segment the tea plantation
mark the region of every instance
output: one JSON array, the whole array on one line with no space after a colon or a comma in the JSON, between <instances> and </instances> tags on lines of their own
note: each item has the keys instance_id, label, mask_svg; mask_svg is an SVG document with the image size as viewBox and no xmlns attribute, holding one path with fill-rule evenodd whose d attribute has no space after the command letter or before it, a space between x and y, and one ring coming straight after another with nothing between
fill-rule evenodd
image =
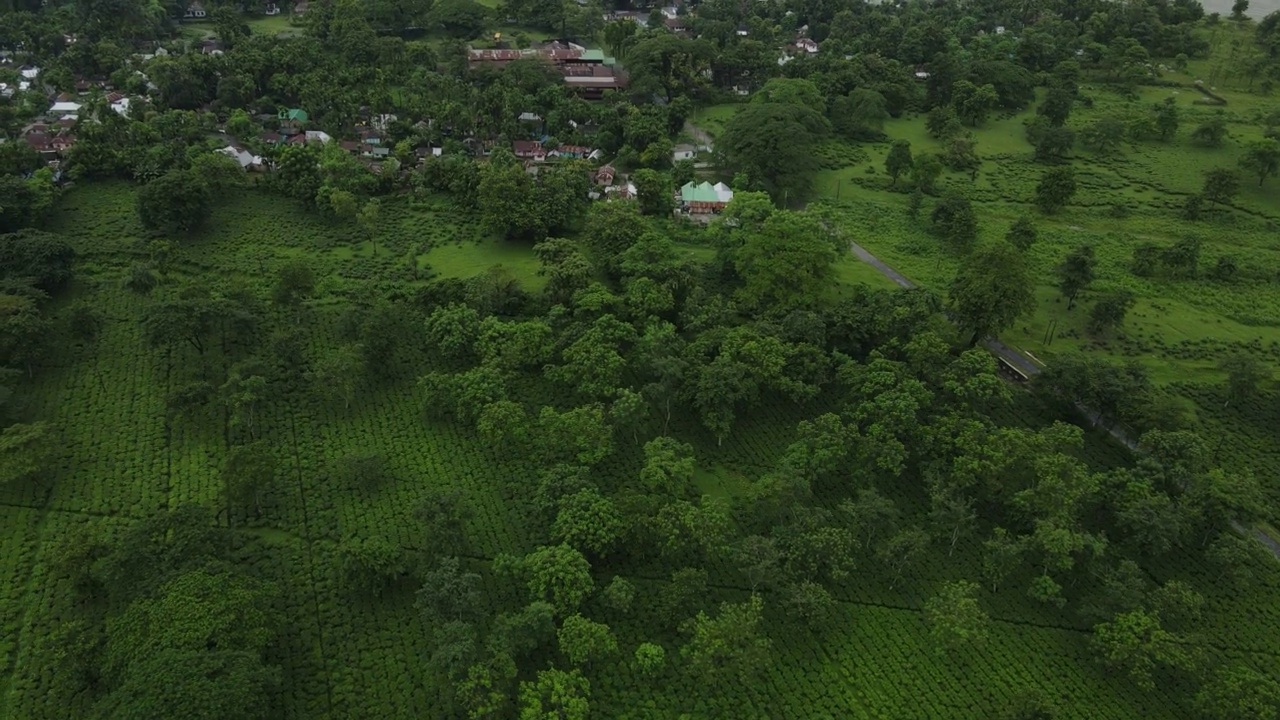
<instances>
[{"instance_id":1,"label":"tea plantation","mask_svg":"<svg viewBox=\"0 0 1280 720\"><path fill-rule=\"evenodd\" d=\"M118 537L127 527L193 504L209 506L239 565L271 585L278 626L267 657L281 672L273 707L285 718L439 717L466 698L439 663L440 628L415 602L416 557L431 557L441 529L422 514L449 498L459 506L462 568L478 574L473 614L493 618L524 602L503 565L546 542L539 466L457 415L442 417L414 379L449 362L423 342L424 320L389 327L387 376L360 381L348 398L335 397L286 369L293 353L312 369L348 336L352 307L373 316L369 294L425 292L443 278L510 277L530 292L555 292L527 247L489 237L474 217L436 202L402 199L386 205L377 250L275 198L246 189L217 209L208 230L177 245L143 241L127 185L88 183L66 195L52 229L70 239L79 258L73 286L53 310L59 328L81 302L99 309L104 322L94 339L70 343L35 376L25 411L59 429L49 483L4 490L4 717L90 716L96 695L79 687L69 642L94 643L77 632L97 610L78 561L86 538ZM1185 718L1200 686L1194 675L1229 662L1274 675L1280 668L1273 640L1280 631L1280 573L1270 557L1245 559L1249 580L1228 584L1198 545L1146 557L1119 545L1110 551L1141 563L1139 581L1158 588L1176 580L1201 597L1191 619L1170 620L1189 663L1156 669L1157 690L1144 690L1098 661L1089 619L1030 598L1025 589L1041 572L1029 565L978 592L989 623L982 643L941 654L924 612L930 598L949 582L983 577L990 514L950 547L940 535L894 571L863 549L829 583L832 605L815 625L794 625L785 587L754 578L732 552L707 549L705 571L671 574L665 556L615 550L592 564L596 588L579 611L608 625L614 648L586 664L593 716L627 718L781 717L808 718L993 717L1021 703L1041 704L1063 718ZM229 334L222 352L154 348L144 336L146 309L176 289L197 281L246 294L259 304L269 387L254 402L252 425L229 404L174 408L174 394L211 361L232 377L247 371ZM797 437L797 423L840 406L825 395L796 402L770 392L720 443L694 416L678 413L667 423L654 414L635 429L646 438L663 432L690 444L704 512L722 502L740 505L742 531L751 526L749 509ZM696 608L746 602L755 590L776 630L768 631L768 660L747 680L709 685L680 651ZM275 470L255 502L233 501L225 469L229 447L248 439L266 446ZM628 430L619 430L611 452L593 466L592 482L623 494L646 462ZM314 293L299 307L266 306L280 272L301 259L315 272ZM930 498L918 482L881 485L907 526L932 527ZM1062 411L1017 389L1012 404L992 417L1011 427L1043 428ZM1079 448L1086 472L1108 472L1133 461L1103 433L1092 433ZM372 586L350 574L353 542L379 542L396 550ZM557 388L534 373L509 391L532 406L563 407ZM553 643L534 640L522 664L563 666ZM145 294L127 286L139 261L154 262L159 285ZM833 477L814 489L817 508L835 508L847 493ZM667 662L654 668L632 657L641 642L665 648ZM1105 585L1105 577L1077 576L1071 597ZM838 532L810 552L840 553ZM626 604L605 589L622 579L630 590ZM505 269L495 277L484 265L488 257ZM354 472L352 458L377 458Z\"/></svg>"},{"instance_id":2,"label":"tea plantation","mask_svg":"<svg viewBox=\"0 0 1280 720\"><path fill-rule=\"evenodd\" d=\"M1193 1L690 2L667 8L554 0L323 0L234 4L13 0L0 6L0 720L593 720L1278 720L1280 712L1280 202L1280 19L1241 0L1219 15Z\"/></svg>"}]
</instances>

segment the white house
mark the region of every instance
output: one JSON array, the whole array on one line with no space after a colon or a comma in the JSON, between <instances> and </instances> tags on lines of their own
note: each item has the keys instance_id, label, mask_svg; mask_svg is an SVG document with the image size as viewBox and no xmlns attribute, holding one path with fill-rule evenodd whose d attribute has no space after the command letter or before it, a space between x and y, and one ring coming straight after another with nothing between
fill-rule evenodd
<instances>
[{"instance_id":1,"label":"white house","mask_svg":"<svg viewBox=\"0 0 1280 720\"><path fill-rule=\"evenodd\" d=\"M697 150L695 146L687 144L680 144L673 147L673 162L677 162L685 160L691 160L695 158Z\"/></svg>"},{"instance_id":2,"label":"white house","mask_svg":"<svg viewBox=\"0 0 1280 720\"><path fill-rule=\"evenodd\" d=\"M305 131L305 142L319 142L323 144L326 144L332 141L332 137L324 131Z\"/></svg>"},{"instance_id":3,"label":"white house","mask_svg":"<svg viewBox=\"0 0 1280 720\"><path fill-rule=\"evenodd\" d=\"M20 69L20 73L23 78L27 80L34 80L40 75L40 68L32 66L27 66Z\"/></svg>"},{"instance_id":4,"label":"white house","mask_svg":"<svg viewBox=\"0 0 1280 720\"><path fill-rule=\"evenodd\" d=\"M263 163L262 158L254 155L246 150L235 146L228 146L215 151L237 161L242 169L250 169L256 167L261 167Z\"/></svg>"},{"instance_id":5,"label":"white house","mask_svg":"<svg viewBox=\"0 0 1280 720\"><path fill-rule=\"evenodd\" d=\"M110 104L111 109L121 116L127 116L130 108L131 99L127 97L124 97Z\"/></svg>"},{"instance_id":6,"label":"white house","mask_svg":"<svg viewBox=\"0 0 1280 720\"><path fill-rule=\"evenodd\" d=\"M185 19L202 19L206 17L207 13L203 5L197 0L190 3L185 9L183 17Z\"/></svg>"},{"instance_id":7,"label":"white house","mask_svg":"<svg viewBox=\"0 0 1280 720\"><path fill-rule=\"evenodd\" d=\"M797 49L809 54L816 54L819 50L818 44L813 40L809 38L800 38L795 44Z\"/></svg>"},{"instance_id":8,"label":"white house","mask_svg":"<svg viewBox=\"0 0 1280 720\"><path fill-rule=\"evenodd\" d=\"M55 102L49 110L49 114L71 115L73 116L77 115L82 105L71 101Z\"/></svg>"}]
</instances>

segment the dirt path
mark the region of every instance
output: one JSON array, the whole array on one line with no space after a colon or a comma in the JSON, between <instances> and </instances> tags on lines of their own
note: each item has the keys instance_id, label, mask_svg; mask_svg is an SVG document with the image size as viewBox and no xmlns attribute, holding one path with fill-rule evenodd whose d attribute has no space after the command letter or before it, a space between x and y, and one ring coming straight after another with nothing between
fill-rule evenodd
<instances>
[{"instance_id":1,"label":"dirt path","mask_svg":"<svg viewBox=\"0 0 1280 720\"><path fill-rule=\"evenodd\" d=\"M684 132L690 135L696 142L699 145L710 147L714 147L714 141L711 135L704 130L698 127L688 120L686 120L683 127Z\"/></svg>"},{"instance_id":2,"label":"dirt path","mask_svg":"<svg viewBox=\"0 0 1280 720\"><path fill-rule=\"evenodd\" d=\"M1019 369L1029 377L1039 374L1043 370L1040 366L1025 355L994 338L987 338L981 343L985 348L1009 364ZM901 287L906 288L917 287L914 283L861 246L850 241L850 249L855 256ZM1103 426L1113 438L1134 452L1138 452L1139 448L1137 442L1117 427L1107 426L1097 414L1084 406L1077 403L1077 407L1094 427ZM1247 536L1251 535L1264 545L1276 558L1280 560L1280 543L1259 529L1247 527L1233 521L1232 525L1239 532Z\"/></svg>"}]
</instances>

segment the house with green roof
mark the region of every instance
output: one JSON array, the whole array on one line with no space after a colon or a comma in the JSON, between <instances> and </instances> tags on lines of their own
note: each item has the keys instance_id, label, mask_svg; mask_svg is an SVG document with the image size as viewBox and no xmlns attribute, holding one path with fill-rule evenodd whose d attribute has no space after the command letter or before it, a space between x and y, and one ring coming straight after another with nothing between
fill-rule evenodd
<instances>
[{"instance_id":1,"label":"house with green roof","mask_svg":"<svg viewBox=\"0 0 1280 720\"><path fill-rule=\"evenodd\" d=\"M287 135L291 135L296 134L304 130L309 118L305 110L293 108L291 109L283 109L279 111L278 116L280 123L280 133Z\"/></svg>"},{"instance_id":2,"label":"house with green roof","mask_svg":"<svg viewBox=\"0 0 1280 720\"><path fill-rule=\"evenodd\" d=\"M681 188L680 195L681 204L688 212L697 214L719 212L733 199L733 191L721 182L713 185L706 181L696 184L692 182L687 183Z\"/></svg>"}]
</instances>

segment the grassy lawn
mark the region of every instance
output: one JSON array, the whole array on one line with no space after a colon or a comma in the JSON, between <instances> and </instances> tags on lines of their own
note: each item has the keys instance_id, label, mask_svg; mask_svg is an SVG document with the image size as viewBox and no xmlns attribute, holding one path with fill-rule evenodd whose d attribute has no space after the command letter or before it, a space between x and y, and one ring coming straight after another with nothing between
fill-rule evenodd
<instances>
[{"instance_id":1,"label":"grassy lawn","mask_svg":"<svg viewBox=\"0 0 1280 720\"><path fill-rule=\"evenodd\" d=\"M247 22L253 34L279 35L288 34L301 34L301 28L291 22L291 15L283 13L279 15L256 17Z\"/></svg>"},{"instance_id":2,"label":"grassy lawn","mask_svg":"<svg viewBox=\"0 0 1280 720\"><path fill-rule=\"evenodd\" d=\"M710 106L697 109L689 119L691 123L710 134L713 138L718 137L723 131L726 124L743 107L738 103L729 103Z\"/></svg>"},{"instance_id":3,"label":"grassy lawn","mask_svg":"<svg viewBox=\"0 0 1280 720\"><path fill-rule=\"evenodd\" d=\"M496 267L507 271L529 291L541 289L546 283L546 278L538 274L539 264L530 246L494 239L489 239L479 242L460 242L437 247L420 257L421 264L428 266L442 277L470 278Z\"/></svg>"}]
</instances>

